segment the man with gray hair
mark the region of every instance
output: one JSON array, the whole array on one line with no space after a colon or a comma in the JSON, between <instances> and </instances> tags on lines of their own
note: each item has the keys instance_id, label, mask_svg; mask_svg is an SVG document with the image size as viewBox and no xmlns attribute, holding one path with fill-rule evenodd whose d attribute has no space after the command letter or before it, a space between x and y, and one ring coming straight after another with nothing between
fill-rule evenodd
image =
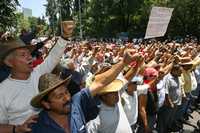
<instances>
[{"instance_id":1,"label":"man with gray hair","mask_svg":"<svg viewBox=\"0 0 200 133\"><path fill-rule=\"evenodd\" d=\"M0 50L0 65L7 65L11 70L10 76L1 83L0 84L0 133L23 133L32 131L29 127L30 124L36 122L35 120L36 116L31 116L36 112L29 104L32 97L38 93L38 84L40 76L46 73L50 73L58 63L65 49L67 43L64 39L59 38L56 44L42 64L33 69L33 64L32 66L33 59L30 53L35 49L35 45L25 45L22 41L15 39L11 39L7 41L1 41L0 44L1 45ZM63 23L64 31L63 38L69 37L72 33L74 28L74 21L68 21Z\"/></svg>"}]
</instances>

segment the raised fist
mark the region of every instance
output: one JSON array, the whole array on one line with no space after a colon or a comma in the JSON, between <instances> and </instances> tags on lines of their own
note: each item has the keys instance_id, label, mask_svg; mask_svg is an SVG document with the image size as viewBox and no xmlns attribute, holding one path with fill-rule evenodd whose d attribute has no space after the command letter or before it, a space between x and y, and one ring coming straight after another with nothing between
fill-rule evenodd
<instances>
[{"instance_id":1,"label":"raised fist","mask_svg":"<svg viewBox=\"0 0 200 133\"><path fill-rule=\"evenodd\" d=\"M141 57L142 56L138 53L136 53L136 51L132 49L129 49L125 51L124 54L123 60L126 65L130 64L132 61L138 61Z\"/></svg>"},{"instance_id":2,"label":"raised fist","mask_svg":"<svg viewBox=\"0 0 200 133\"><path fill-rule=\"evenodd\" d=\"M61 31L62 29L62 36L65 38L71 37L74 29L75 27L75 22L73 21L65 21L61 22L62 27Z\"/></svg>"}]
</instances>

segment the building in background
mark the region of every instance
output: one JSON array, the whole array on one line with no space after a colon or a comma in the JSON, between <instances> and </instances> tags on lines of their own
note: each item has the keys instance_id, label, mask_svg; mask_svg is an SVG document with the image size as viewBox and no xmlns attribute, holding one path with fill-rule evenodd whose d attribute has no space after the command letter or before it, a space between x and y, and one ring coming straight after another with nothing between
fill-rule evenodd
<instances>
[{"instance_id":1,"label":"building in background","mask_svg":"<svg viewBox=\"0 0 200 133\"><path fill-rule=\"evenodd\" d=\"M24 16L27 17L32 17L32 9L26 8L23 7L22 10Z\"/></svg>"}]
</instances>

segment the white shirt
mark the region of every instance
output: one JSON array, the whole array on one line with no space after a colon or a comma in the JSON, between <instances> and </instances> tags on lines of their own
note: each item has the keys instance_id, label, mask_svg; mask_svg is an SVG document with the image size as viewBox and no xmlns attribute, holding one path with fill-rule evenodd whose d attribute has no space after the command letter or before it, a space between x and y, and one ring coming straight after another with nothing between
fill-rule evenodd
<instances>
[{"instance_id":1,"label":"white shirt","mask_svg":"<svg viewBox=\"0 0 200 133\"><path fill-rule=\"evenodd\" d=\"M158 106L159 108L163 106L165 99L166 92L165 85L165 78L161 79L163 80L160 80L156 86L157 87L158 101Z\"/></svg>"},{"instance_id":2,"label":"white shirt","mask_svg":"<svg viewBox=\"0 0 200 133\"><path fill-rule=\"evenodd\" d=\"M193 71L189 74L191 75L192 87L192 91L196 90L197 86L197 80L195 76L195 73Z\"/></svg>"},{"instance_id":3,"label":"white shirt","mask_svg":"<svg viewBox=\"0 0 200 133\"><path fill-rule=\"evenodd\" d=\"M13 79L9 76L7 79L0 83L0 123L3 124L12 124L16 125L21 124L30 117L34 113L34 109L31 107L30 102L33 96L34 96L38 94L38 88L39 80L40 76L46 73L50 73L58 63L60 60L61 55L63 54L65 45L66 45L66 41L62 39L58 39L57 43L48 56L41 65L37 66L33 71L30 76L27 80L19 80Z\"/></svg>"},{"instance_id":4,"label":"white shirt","mask_svg":"<svg viewBox=\"0 0 200 133\"><path fill-rule=\"evenodd\" d=\"M132 96L130 95L125 91L124 92L122 95L123 100L124 98L125 104L123 105L124 109L125 112L130 125L134 125L137 121L138 115L138 98L137 91L134 91Z\"/></svg>"},{"instance_id":5,"label":"white shirt","mask_svg":"<svg viewBox=\"0 0 200 133\"><path fill-rule=\"evenodd\" d=\"M137 93L138 97L140 95L147 95L148 89L151 87L147 84L142 84L144 85L137 85Z\"/></svg>"},{"instance_id":6,"label":"white shirt","mask_svg":"<svg viewBox=\"0 0 200 133\"><path fill-rule=\"evenodd\" d=\"M130 125L132 126L133 125L137 122L138 116L138 96L141 95L146 95L149 87L150 86L146 84L144 85L137 85L137 91L135 91L133 92L133 96L130 95L129 96L125 90L122 94L123 95L121 95L124 100L125 104L123 105L124 109L125 112Z\"/></svg>"},{"instance_id":7,"label":"white shirt","mask_svg":"<svg viewBox=\"0 0 200 133\"><path fill-rule=\"evenodd\" d=\"M99 114L96 119L95 119L91 121L87 124L87 132L90 133L132 133L132 131L125 113L122 106L121 101L120 99L119 101L115 107L109 107L102 103L100 106L100 110Z\"/></svg>"},{"instance_id":8,"label":"white shirt","mask_svg":"<svg viewBox=\"0 0 200 133\"><path fill-rule=\"evenodd\" d=\"M200 84L200 64L195 70L195 74L196 78L198 84Z\"/></svg>"},{"instance_id":9,"label":"white shirt","mask_svg":"<svg viewBox=\"0 0 200 133\"><path fill-rule=\"evenodd\" d=\"M165 82L166 94L168 94L170 98L175 105L181 105L182 101L182 92L180 83L181 83L180 79L177 77L172 76L170 73L166 75L165 78Z\"/></svg>"}]
</instances>

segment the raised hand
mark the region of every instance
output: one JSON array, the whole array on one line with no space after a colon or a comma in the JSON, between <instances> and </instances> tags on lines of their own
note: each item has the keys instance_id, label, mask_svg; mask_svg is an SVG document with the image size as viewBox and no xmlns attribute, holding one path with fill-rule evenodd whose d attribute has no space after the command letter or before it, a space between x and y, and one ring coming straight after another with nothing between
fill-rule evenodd
<instances>
[{"instance_id":1,"label":"raised hand","mask_svg":"<svg viewBox=\"0 0 200 133\"><path fill-rule=\"evenodd\" d=\"M130 64L132 61L136 61L140 59L141 55L139 53L135 53L137 52L133 49L129 49L125 51L124 54L123 60L126 65Z\"/></svg>"},{"instance_id":2,"label":"raised hand","mask_svg":"<svg viewBox=\"0 0 200 133\"><path fill-rule=\"evenodd\" d=\"M75 22L73 21L64 21L60 24L62 25L62 30L61 28L62 32L62 36L65 38L71 37L74 29L75 27Z\"/></svg>"},{"instance_id":3,"label":"raised hand","mask_svg":"<svg viewBox=\"0 0 200 133\"><path fill-rule=\"evenodd\" d=\"M174 58L174 62L178 64L180 61L180 57L177 55L175 55Z\"/></svg>"},{"instance_id":4,"label":"raised hand","mask_svg":"<svg viewBox=\"0 0 200 133\"><path fill-rule=\"evenodd\" d=\"M31 132L31 125L38 122L37 121L38 116L36 115L32 115L34 116L29 117L29 119L28 119L21 125L16 126L15 131L17 133L24 133Z\"/></svg>"},{"instance_id":5,"label":"raised hand","mask_svg":"<svg viewBox=\"0 0 200 133\"><path fill-rule=\"evenodd\" d=\"M137 60L137 66L139 67L143 65L144 63L144 58L141 54Z\"/></svg>"}]
</instances>

